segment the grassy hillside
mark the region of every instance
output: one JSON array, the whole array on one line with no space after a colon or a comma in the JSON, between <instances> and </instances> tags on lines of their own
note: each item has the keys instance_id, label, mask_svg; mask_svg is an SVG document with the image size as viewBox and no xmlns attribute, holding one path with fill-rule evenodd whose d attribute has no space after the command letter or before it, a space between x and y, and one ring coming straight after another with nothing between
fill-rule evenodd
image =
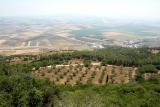
<instances>
[{"instance_id":1,"label":"grassy hillside","mask_svg":"<svg viewBox=\"0 0 160 107\"><path fill-rule=\"evenodd\" d=\"M40 80L26 74L15 74L17 75L7 76L0 76L0 106L3 107L125 107L159 107L160 97L160 80L155 78L153 78L148 81L143 82L139 83L119 84L110 84L103 86L89 85L78 85L73 87L67 86L55 86L54 84L47 80Z\"/></svg>"},{"instance_id":2,"label":"grassy hillside","mask_svg":"<svg viewBox=\"0 0 160 107\"><path fill-rule=\"evenodd\" d=\"M19 56L5 57L1 56L0 59L0 107L159 107L160 97L160 78L153 77L146 81L141 77L145 72L150 73L157 72L160 68L160 54L153 54L149 52L147 48L134 49L126 48L114 47L110 47L102 50L88 51L83 51L79 52L77 51L73 52L61 53L57 53L50 55L32 56ZM44 67L52 64L54 65L59 64L63 64L67 63L70 59L82 59L86 61L84 62L97 61L102 62L102 65L111 64L115 65L128 66L135 66L139 68L140 73L135 81L125 84L112 84L108 83L108 84L102 86L90 84L82 85L79 84L74 86L64 85L60 86L56 85L52 82L47 79L41 79L31 74L33 66L37 69L40 67ZM21 58L21 57L27 62L21 63L10 64L9 62L13 59ZM28 60L32 59L33 56L34 61L27 61Z\"/></svg>"}]
</instances>

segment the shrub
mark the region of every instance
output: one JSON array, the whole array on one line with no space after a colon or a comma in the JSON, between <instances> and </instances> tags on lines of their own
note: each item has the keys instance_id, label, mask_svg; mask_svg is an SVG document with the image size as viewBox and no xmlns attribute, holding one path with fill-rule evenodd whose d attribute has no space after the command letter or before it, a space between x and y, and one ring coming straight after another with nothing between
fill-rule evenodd
<instances>
[{"instance_id":1,"label":"shrub","mask_svg":"<svg viewBox=\"0 0 160 107\"><path fill-rule=\"evenodd\" d=\"M89 60L84 60L83 62L85 67L89 67L91 65L91 61Z\"/></svg>"},{"instance_id":2,"label":"shrub","mask_svg":"<svg viewBox=\"0 0 160 107\"><path fill-rule=\"evenodd\" d=\"M148 73L157 73L158 71L154 65L143 65L143 66L139 68L139 70L141 74Z\"/></svg>"}]
</instances>

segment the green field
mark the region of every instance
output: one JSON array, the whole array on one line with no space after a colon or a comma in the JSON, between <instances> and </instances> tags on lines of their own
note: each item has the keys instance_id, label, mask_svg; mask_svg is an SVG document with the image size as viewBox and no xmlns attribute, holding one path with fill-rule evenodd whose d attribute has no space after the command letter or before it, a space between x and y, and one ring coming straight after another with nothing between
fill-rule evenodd
<instances>
[{"instance_id":1,"label":"green field","mask_svg":"<svg viewBox=\"0 0 160 107\"><path fill-rule=\"evenodd\" d=\"M129 26L125 25L127 26L123 26L109 27L104 27L90 28L78 30L74 30L69 33L73 34L73 36L83 37L87 37L93 35L92 37L99 38L103 38L103 34L101 33L108 32L119 32L123 34L122 36L123 36L130 39L146 39L160 37L160 35L155 34L157 29L158 28L154 29L155 31L154 33L148 32L150 33L146 32L142 32L147 30L149 29L149 31L152 29L150 29L144 26Z\"/></svg>"}]
</instances>

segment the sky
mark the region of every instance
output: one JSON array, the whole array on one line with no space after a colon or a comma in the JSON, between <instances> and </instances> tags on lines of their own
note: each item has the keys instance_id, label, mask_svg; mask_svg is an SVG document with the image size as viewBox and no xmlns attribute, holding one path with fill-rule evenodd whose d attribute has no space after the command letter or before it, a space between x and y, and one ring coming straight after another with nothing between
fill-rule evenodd
<instances>
[{"instance_id":1,"label":"sky","mask_svg":"<svg viewBox=\"0 0 160 107\"><path fill-rule=\"evenodd\" d=\"M153 20L160 19L160 0L0 0L0 16L29 16L48 15L85 15L102 16L114 18L126 18L145 19L151 19Z\"/></svg>"}]
</instances>

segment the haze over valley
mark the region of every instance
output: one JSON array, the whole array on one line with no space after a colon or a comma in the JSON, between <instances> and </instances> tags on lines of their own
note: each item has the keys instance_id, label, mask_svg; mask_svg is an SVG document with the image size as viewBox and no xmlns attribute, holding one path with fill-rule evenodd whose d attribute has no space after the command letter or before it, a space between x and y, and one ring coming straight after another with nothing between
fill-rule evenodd
<instances>
[{"instance_id":1,"label":"haze over valley","mask_svg":"<svg viewBox=\"0 0 160 107\"><path fill-rule=\"evenodd\" d=\"M159 27L160 22L158 21L153 22L147 21L138 20L112 19L104 17L100 17L80 16L79 17L73 16L52 16L44 17L39 17L0 17L0 50L7 49L26 49L30 48L38 49L61 50L85 50L100 49L105 47L114 45L118 46L127 47L141 47L143 46L156 47L160 46L160 25Z\"/></svg>"}]
</instances>

